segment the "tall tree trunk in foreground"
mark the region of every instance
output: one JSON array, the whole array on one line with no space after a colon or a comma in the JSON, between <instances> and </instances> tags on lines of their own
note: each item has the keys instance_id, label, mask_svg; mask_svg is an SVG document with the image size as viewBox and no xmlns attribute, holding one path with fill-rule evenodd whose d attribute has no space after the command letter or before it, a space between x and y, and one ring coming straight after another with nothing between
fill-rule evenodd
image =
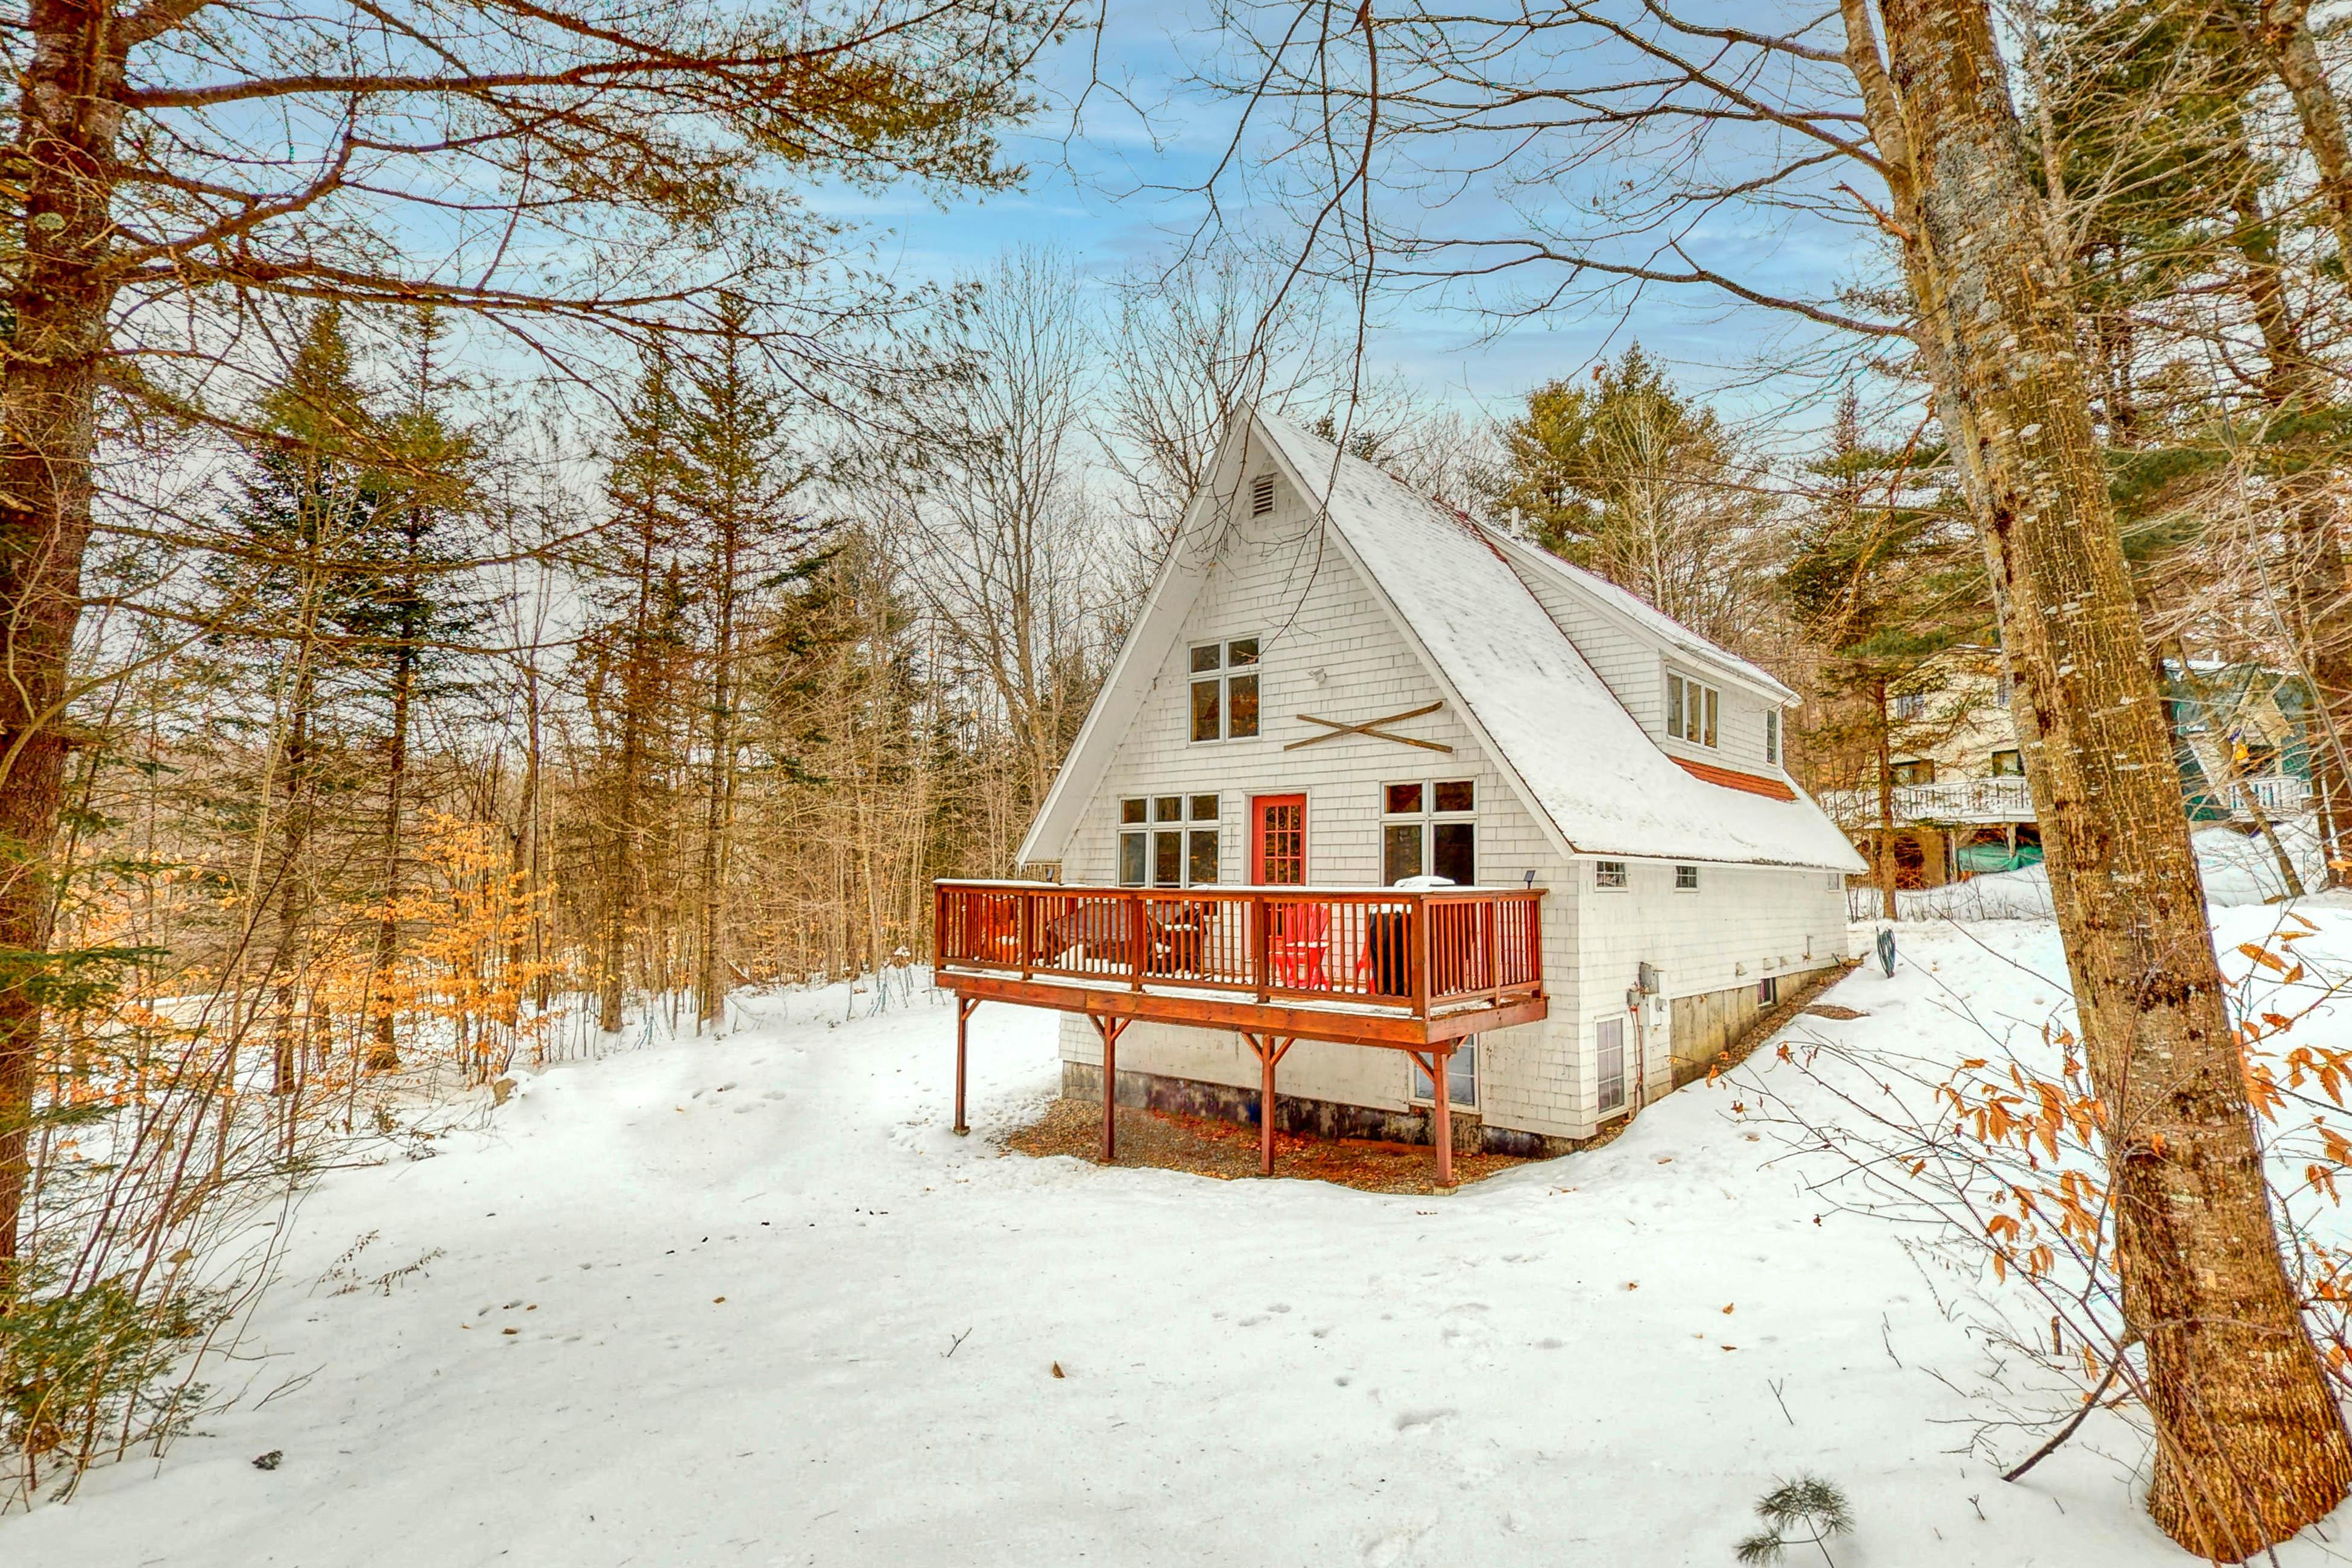
<instances>
[{"instance_id":1,"label":"tall tree trunk in foreground","mask_svg":"<svg viewBox=\"0 0 2352 1568\"><path fill-rule=\"evenodd\" d=\"M1897 870L1894 842L1895 822L1893 766L1891 757L1891 726L1888 715L1888 695L1885 680L1877 682L1874 695L1875 709L1874 763L1879 809L1879 827L1874 861L1881 895L1883 917L1891 921L1898 919Z\"/></svg>"},{"instance_id":2,"label":"tall tree trunk in foreground","mask_svg":"<svg viewBox=\"0 0 2352 1568\"><path fill-rule=\"evenodd\" d=\"M28 35L16 69L22 112L16 137L23 228L10 241L22 247L7 303L14 326L0 391L0 1303L13 1286L28 1172L41 986L52 930L55 847L68 742L62 717L91 512L96 392L116 277L95 265L108 251L121 110L118 95L136 26L116 25L109 6L68 0L31 0L21 26Z\"/></svg>"},{"instance_id":3,"label":"tall tree trunk in foreground","mask_svg":"<svg viewBox=\"0 0 2352 1568\"><path fill-rule=\"evenodd\" d=\"M2052 250L1983 0L1881 0L1886 54L1882 61L1864 0L1842 0L1847 54L1892 193L1924 364L1985 545L2019 695L2020 730L2091 1073L2104 1105L2125 1316L2145 1343L2157 1454L2147 1504L2156 1523L2192 1552L2235 1562L2326 1515L2352 1485L2352 1448L2278 1251L2253 1129L2162 713L2092 423L2065 267Z\"/></svg>"},{"instance_id":4,"label":"tall tree trunk in foreground","mask_svg":"<svg viewBox=\"0 0 2352 1568\"><path fill-rule=\"evenodd\" d=\"M398 952L400 927L394 907L401 892L402 830L408 758L408 743L416 650L412 617L404 613L402 639L393 650L391 708L385 780L385 817L381 850L386 908L379 924L376 951L372 1037L364 1063L367 1071L393 1071L399 1068L396 1001L391 990L392 973Z\"/></svg>"}]
</instances>

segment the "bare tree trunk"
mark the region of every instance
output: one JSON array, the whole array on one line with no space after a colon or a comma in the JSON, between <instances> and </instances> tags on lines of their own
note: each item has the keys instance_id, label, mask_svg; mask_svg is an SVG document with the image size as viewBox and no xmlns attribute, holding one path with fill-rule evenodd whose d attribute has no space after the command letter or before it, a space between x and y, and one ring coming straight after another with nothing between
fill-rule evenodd
<instances>
[{"instance_id":1,"label":"bare tree trunk","mask_svg":"<svg viewBox=\"0 0 2352 1568\"><path fill-rule=\"evenodd\" d=\"M400 1064L396 1028L396 1005L389 980L398 952L399 923L392 907L401 893L403 816L408 758L408 735L414 680L415 651L413 642L404 642L394 650L391 721L386 760L385 816L381 849L385 910L379 923L375 955L374 1008L371 1041L364 1066L369 1072L395 1071Z\"/></svg>"},{"instance_id":2,"label":"bare tree trunk","mask_svg":"<svg viewBox=\"0 0 2352 1568\"><path fill-rule=\"evenodd\" d=\"M53 858L68 743L63 711L91 512L98 374L118 274L101 268L110 242L125 58L137 29L116 24L110 6L76 0L30 0L16 70L22 111L16 142L20 252L9 297L11 332L0 393L0 664L8 677L0 682L0 948L20 955L0 977L0 1300L13 1288L29 1163L41 1007L39 966L54 932Z\"/></svg>"},{"instance_id":3,"label":"bare tree trunk","mask_svg":"<svg viewBox=\"0 0 2352 1568\"><path fill-rule=\"evenodd\" d=\"M1882 914L1887 921L1898 920L1897 876L1894 845L1895 818L1893 767L1891 758L1891 727L1887 714L1888 696L1885 680L1876 682L1873 690L1875 706L1874 743L1875 775L1879 810L1879 825L1874 863L1882 897Z\"/></svg>"},{"instance_id":4,"label":"bare tree trunk","mask_svg":"<svg viewBox=\"0 0 2352 1568\"><path fill-rule=\"evenodd\" d=\"M2235 1562L2328 1514L2352 1484L2352 1447L2282 1260L2167 733L2092 421L2063 260L2052 252L1983 0L1880 0L1887 55L1882 61L1864 0L1842 0L1847 53L1889 181L1927 373L1984 542L2017 687L2020 730L2091 1073L2103 1103L2126 1318L2145 1342L2157 1449L2147 1507L2157 1524L2192 1552Z\"/></svg>"}]
</instances>

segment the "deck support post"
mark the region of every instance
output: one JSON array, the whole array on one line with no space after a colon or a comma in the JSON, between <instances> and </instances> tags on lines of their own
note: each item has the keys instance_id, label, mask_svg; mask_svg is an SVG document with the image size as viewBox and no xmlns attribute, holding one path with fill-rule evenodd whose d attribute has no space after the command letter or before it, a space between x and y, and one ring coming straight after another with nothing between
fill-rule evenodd
<instances>
[{"instance_id":1,"label":"deck support post","mask_svg":"<svg viewBox=\"0 0 2352 1568\"><path fill-rule=\"evenodd\" d=\"M979 1000L958 994L954 1000L957 1013L953 1132L960 1136L969 1134L966 1115L967 1051L967 1020L979 1004Z\"/></svg>"},{"instance_id":2,"label":"deck support post","mask_svg":"<svg viewBox=\"0 0 2352 1568\"><path fill-rule=\"evenodd\" d=\"M1275 1133L1276 1109L1276 1066L1296 1039L1244 1032L1243 1037L1260 1061L1262 1071L1260 1108L1261 1135L1261 1174L1269 1177L1275 1173Z\"/></svg>"},{"instance_id":3,"label":"deck support post","mask_svg":"<svg viewBox=\"0 0 2352 1568\"><path fill-rule=\"evenodd\" d=\"M1448 1068L1453 1047L1449 1045L1432 1049L1433 1069L1431 1075L1434 1094L1433 1121L1436 1149L1437 1185L1448 1190L1454 1186Z\"/></svg>"},{"instance_id":4,"label":"deck support post","mask_svg":"<svg viewBox=\"0 0 2352 1568\"><path fill-rule=\"evenodd\" d=\"M1102 1079L1103 1082L1102 1163L1116 1163L1115 1121L1117 1063L1116 1059L1117 1041L1130 1020L1089 1014L1089 1017L1101 1037L1103 1047Z\"/></svg>"}]
</instances>

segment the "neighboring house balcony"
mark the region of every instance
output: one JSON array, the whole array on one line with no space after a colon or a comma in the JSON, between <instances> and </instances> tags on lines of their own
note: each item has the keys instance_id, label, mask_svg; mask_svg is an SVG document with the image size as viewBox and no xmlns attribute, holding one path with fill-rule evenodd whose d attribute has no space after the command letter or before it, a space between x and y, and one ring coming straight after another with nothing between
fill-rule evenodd
<instances>
[{"instance_id":1,"label":"neighboring house balcony","mask_svg":"<svg viewBox=\"0 0 2352 1568\"><path fill-rule=\"evenodd\" d=\"M2033 823L2035 815L2026 778L2015 775L1895 785L1892 793L1895 825L1901 827L1994 826ZM2236 782L2226 791L2227 815L2233 818L2252 819L2252 802L2269 816L2288 816L2307 809L2311 792L2308 781L2292 773L2259 776ZM1823 809L1849 831L1865 831L1878 825L1882 810L1878 790L1866 788L1822 791L1817 797ZM2211 809L2222 801L2201 791L2190 805L2207 817L2222 815Z\"/></svg>"},{"instance_id":2,"label":"neighboring house balcony","mask_svg":"<svg viewBox=\"0 0 2352 1568\"><path fill-rule=\"evenodd\" d=\"M958 996L957 1129L963 1130L964 1020L980 1001L999 1001L1085 1014L1104 1040L1105 1159L1112 1158L1112 1099L1118 1033L1139 1021L1238 1031L1260 1060L1265 1106L1271 1107L1276 1065L1293 1040L1305 1038L1408 1052L1433 1079L1440 1182L1451 1182L1446 1060L1467 1037L1545 1018L1539 889L1316 889L1292 886L1160 889L996 881L939 881L934 893L935 982ZM1260 1116L1270 1169L1272 1117Z\"/></svg>"}]
</instances>

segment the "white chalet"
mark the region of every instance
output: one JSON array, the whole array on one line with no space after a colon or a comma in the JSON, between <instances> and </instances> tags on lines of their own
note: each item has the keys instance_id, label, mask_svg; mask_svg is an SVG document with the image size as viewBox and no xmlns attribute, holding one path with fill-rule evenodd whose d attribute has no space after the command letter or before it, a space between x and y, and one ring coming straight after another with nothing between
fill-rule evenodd
<instances>
[{"instance_id":1,"label":"white chalet","mask_svg":"<svg viewBox=\"0 0 2352 1568\"><path fill-rule=\"evenodd\" d=\"M959 994L958 1127L961 1128L962 1019L982 999L1063 1008L1064 1094L1255 1121L1291 1131L1436 1142L1443 1182L1456 1144L1518 1152L1563 1152L1706 1068L1735 1032L1795 979L1845 956L1845 876L1865 868L1842 832L1787 777L1780 750L1789 689L1601 579L1467 519L1276 418L1244 413L1232 424L1204 486L1020 853L1047 881L939 884L935 942L940 984Z\"/></svg>"}]
</instances>

